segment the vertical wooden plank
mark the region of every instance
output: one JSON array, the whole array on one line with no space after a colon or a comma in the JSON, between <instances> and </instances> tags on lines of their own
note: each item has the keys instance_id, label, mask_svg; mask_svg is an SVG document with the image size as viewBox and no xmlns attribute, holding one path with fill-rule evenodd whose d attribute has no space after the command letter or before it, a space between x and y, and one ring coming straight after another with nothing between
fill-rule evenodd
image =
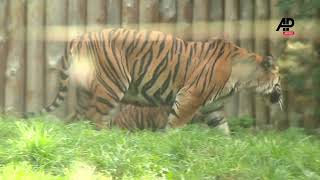
<instances>
[{"instance_id":1,"label":"vertical wooden plank","mask_svg":"<svg viewBox=\"0 0 320 180\"><path fill-rule=\"evenodd\" d=\"M59 71L58 70L61 64L60 57L64 55L64 50L67 39L67 29L66 25L67 21L67 1L63 0L55 0L53 1L46 1L46 42L45 46L46 70L46 104L51 103L56 94L58 90ZM66 105L67 104L63 103L61 108L57 109L53 114L58 115L56 116L62 117L66 115Z\"/></svg>"},{"instance_id":2,"label":"vertical wooden plank","mask_svg":"<svg viewBox=\"0 0 320 180\"><path fill-rule=\"evenodd\" d=\"M273 56L277 60L283 52L286 44L285 45L285 40L281 34L281 33L276 31L276 28L280 22L283 17L285 17L286 12L279 11L279 7L275 6L278 2L278 0L273 0L269 2L270 4L270 17L271 19L269 27L269 51ZM273 106L271 108L268 108L270 118L270 122L274 124L277 129L285 129L289 127L290 123L289 124L288 113L288 87L285 81L283 80L280 82L282 83L283 91L283 98L285 107L284 108L282 113L279 107Z\"/></svg>"},{"instance_id":3,"label":"vertical wooden plank","mask_svg":"<svg viewBox=\"0 0 320 180\"><path fill-rule=\"evenodd\" d=\"M8 39L7 34L7 19L8 15L9 1L7 0L3 0L5 1L0 1L0 58L1 56L0 61L0 116L4 111L4 105L5 91L4 93L5 87L5 69L7 54L7 43Z\"/></svg>"},{"instance_id":4,"label":"vertical wooden plank","mask_svg":"<svg viewBox=\"0 0 320 180\"><path fill-rule=\"evenodd\" d=\"M239 11L238 6L238 1L237 1L227 0L229 1L225 1L224 11L225 23L224 21L225 38L235 43L237 43L238 37L238 15ZM238 114L238 107L239 103L238 98L238 94L234 94L226 104L225 107L226 113L228 117L237 116Z\"/></svg>"},{"instance_id":5,"label":"vertical wooden plank","mask_svg":"<svg viewBox=\"0 0 320 180\"><path fill-rule=\"evenodd\" d=\"M44 27L43 29L44 21L44 0L36 0L38 1L32 0L34 1L26 1L27 3L27 57L27 72L26 76L27 80L26 94L26 112L38 110L42 108L44 104L44 63L45 65L44 56L44 45L43 41L44 35Z\"/></svg>"},{"instance_id":6,"label":"vertical wooden plank","mask_svg":"<svg viewBox=\"0 0 320 180\"><path fill-rule=\"evenodd\" d=\"M138 29L139 11L139 7L138 0L123 0L122 5L122 27L128 28L131 29Z\"/></svg>"},{"instance_id":7,"label":"vertical wooden plank","mask_svg":"<svg viewBox=\"0 0 320 180\"><path fill-rule=\"evenodd\" d=\"M256 0L255 3L255 52L262 55L267 55L268 53L268 39L267 37L269 25L269 2L264 0ZM261 127L262 127L268 123L268 116L269 118L268 112L269 112L267 107L262 96L257 94L256 93L255 100L255 111L256 127L260 128Z\"/></svg>"},{"instance_id":8,"label":"vertical wooden plank","mask_svg":"<svg viewBox=\"0 0 320 180\"><path fill-rule=\"evenodd\" d=\"M159 1L157 0L140 0L139 5L140 5L139 10L139 29L152 30L158 30L159 28L159 15L160 17L159 10Z\"/></svg>"},{"instance_id":9,"label":"vertical wooden plank","mask_svg":"<svg viewBox=\"0 0 320 180\"><path fill-rule=\"evenodd\" d=\"M175 0L162 0L160 4L160 25L159 30L163 32L174 34L175 34L175 29L177 17L177 1Z\"/></svg>"},{"instance_id":10,"label":"vertical wooden plank","mask_svg":"<svg viewBox=\"0 0 320 180\"><path fill-rule=\"evenodd\" d=\"M9 18L8 30L9 38L9 42L8 49L9 49L6 66L6 70L5 75L6 75L5 94L5 111L9 113L14 112L22 112L24 109L24 83L25 51L25 1L21 0L10 0Z\"/></svg>"},{"instance_id":11,"label":"vertical wooden plank","mask_svg":"<svg viewBox=\"0 0 320 180\"><path fill-rule=\"evenodd\" d=\"M96 31L100 31L103 29L106 22L106 1L102 0L90 0L87 5L87 31L89 32Z\"/></svg>"},{"instance_id":12,"label":"vertical wooden plank","mask_svg":"<svg viewBox=\"0 0 320 180\"><path fill-rule=\"evenodd\" d=\"M253 52L254 48L253 39L253 30L254 4L253 0L241 0L240 3L240 26L239 33L240 45L242 48L246 48L249 51ZM253 111L253 101L252 90L248 89L247 89L240 92L239 93L239 105L238 109L239 109L238 115L239 117L244 116L254 116Z\"/></svg>"},{"instance_id":13,"label":"vertical wooden plank","mask_svg":"<svg viewBox=\"0 0 320 180\"><path fill-rule=\"evenodd\" d=\"M121 13L122 1L120 0L108 0L106 1L107 11L107 21L108 27L120 27L121 25Z\"/></svg>"},{"instance_id":14,"label":"vertical wooden plank","mask_svg":"<svg viewBox=\"0 0 320 180\"><path fill-rule=\"evenodd\" d=\"M177 3L177 17L176 32L177 36L180 37L185 40L191 40L192 38L192 28L193 6L193 1L191 0L178 0Z\"/></svg>"},{"instance_id":15,"label":"vertical wooden plank","mask_svg":"<svg viewBox=\"0 0 320 180\"><path fill-rule=\"evenodd\" d=\"M68 32L68 39L69 41L77 36L81 35L85 32L86 18L86 0L69 0L68 3L68 27L69 25ZM73 84L71 84L69 89L68 96L68 103L67 107L68 111L68 114L73 113L75 109L74 108L76 105L76 97L75 88Z\"/></svg>"},{"instance_id":16,"label":"vertical wooden plank","mask_svg":"<svg viewBox=\"0 0 320 180\"><path fill-rule=\"evenodd\" d=\"M193 25L192 23L193 29L193 40L201 40L199 41L207 40L208 36L208 9L209 11L208 4L208 0L197 0L199 1L194 1L193 16Z\"/></svg>"},{"instance_id":17,"label":"vertical wooden plank","mask_svg":"<svg viewBox=\"0 0 320 180\"><path fill-rule=\"evenodd\" d=\"M224 26L223 19L224 21L224 1L222 0L210 0L209 3L208 7L209 7L208 17L210 22L209 25L209 33L210 37L221 37L223 36Z\"/></svg>"}]
</instances>

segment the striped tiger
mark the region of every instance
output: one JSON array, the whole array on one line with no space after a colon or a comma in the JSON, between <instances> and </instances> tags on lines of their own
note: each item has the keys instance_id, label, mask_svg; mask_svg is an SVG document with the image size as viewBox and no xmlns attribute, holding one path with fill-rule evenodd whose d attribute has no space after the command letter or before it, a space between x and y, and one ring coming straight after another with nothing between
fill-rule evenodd
<instances>
[{"instance_id":1,"label":"striped tiger","mask_svg":"<svg viewBox=\"0 0 320 180\"><path fill-rule=\"evenodd\" d=\"M104 122L102 117L112 115L112 110L120 104L132 104L150 107L165 106L171 106L166 127L180 127L189 122L199 108L233 91L235 86L241 87L252 87L258 92L269 96L272 103L281 102L281 93L279 73L279 69L274 60L271 56L260 56L223 39L211 39L205 42L195 41L185 41L172 35L156 31L140 31L124 29L106 29L99 32L85 33L69 42L64 55L61 59L62 63L60 86L57 95L51 104L41 110L41 113L50 112L57 108L63 101L70 81L76 85L80 97L86 97L77 101L75 117L87 117L95 122L98 127L108 126L111 122Z\"/></svg>"},{"instance_id":2,"label":"striped tiger","mask_svg":"<svg viewBox=\"0 0 320 180\"><path fill-rule=\"evenodd\" d=\"M118 113L111 119L111 127L117 127L123 129L134 131L135 130L139 130L148 129L154 131L165 128L168 120L168 116L170 112L170 106L150 107L143 107L127 104L125 105L120 105L120 109ZM195 123L200 124L207 127L219 127L223 124L227 122L224 121L224 116L220 115L218 111L213 111L210 113L205 115L199 112L195 114L190 123ZM227 134L230 130L221 128Z\"/></svg>"},{"instance_id":3,"label":"striped tiger","mask_svg":"<svg viewBox=\"0 0 320 180\"><path fill-rule=\"evenodd\" d=\"M148 107L139 106L127 104L120 104L119 109L114 117L111 118L110 127L117 127L122 129L131 130L129 131L148 129L154 131L160 129L164 129L166 125L168 120L168 116L170 112L170 106ZM223 101L218 101L209 105L205 108L201 108L193 117L190 123L196 123L206 127L210 127L212 128L216 127L226 134L230 133L228 125L225 119L225 115L223 109Z\"/></svg>"}]
</instances>

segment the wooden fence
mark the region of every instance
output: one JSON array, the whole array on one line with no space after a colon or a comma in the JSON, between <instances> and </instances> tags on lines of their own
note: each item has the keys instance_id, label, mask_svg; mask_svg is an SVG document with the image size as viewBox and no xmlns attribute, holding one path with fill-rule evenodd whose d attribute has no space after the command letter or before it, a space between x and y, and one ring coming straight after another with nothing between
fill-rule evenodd
<instances>
[{"instance_id":1,"label":"wooden fence","mask_svg":"<svg viewBox=\"0 0 320 180\"><path fill-rule=\"evenodd\" d=\"M226 0L108 0L0 0L0 112L18 114L22 112L37 110L52 100L57 90L57 76L58 58L63 54L66 41L84 32L98 30L108 27L122 27L140 29L158 30L174 34L186 40L202 40L214 36L222 36L231 40L243 47L261 54L272 54L277 58L281 53L281 44L284 44L283 37L275 29L285 13L280 11L276 6L277 1L253 0ZM257 126L274 125L280 128L285 128L290 125L289 112L290 107L287 101L287 90L285 94L284 111L280 111L278 107L268 107L261 98L249 91L244 91L232 97L226 108L229 116L242 116L246 115L255 117ZM54 114L63 116L71 111L75 98L74 92L70 91L67 103Z\"/></svg>"}]
</instances>

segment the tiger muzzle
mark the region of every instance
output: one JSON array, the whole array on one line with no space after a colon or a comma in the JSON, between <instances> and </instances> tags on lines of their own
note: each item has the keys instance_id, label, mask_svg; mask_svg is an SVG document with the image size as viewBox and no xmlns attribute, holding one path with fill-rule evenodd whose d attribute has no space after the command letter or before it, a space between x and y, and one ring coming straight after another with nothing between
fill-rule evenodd
<instances>
[{"instance_id":1,"label":"tiger muzzle","mask_svg":"<svg viewBox=\"0 0 320 180\"><path fill-rule=\"evenodd\" d=\"M282 93L281 88L279 84L276 84L273 89L270 95L270 101L272 104L279 103L277 102L281 101Z\"/></svg>"}]
</instances>

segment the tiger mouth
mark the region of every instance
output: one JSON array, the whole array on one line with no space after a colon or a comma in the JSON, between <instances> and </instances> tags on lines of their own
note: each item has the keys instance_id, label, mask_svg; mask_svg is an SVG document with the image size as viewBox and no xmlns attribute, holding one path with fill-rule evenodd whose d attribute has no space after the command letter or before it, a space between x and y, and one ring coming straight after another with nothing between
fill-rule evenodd
<instances>
[{"instance_id":1,"label":"tiger mouth","mask_svg":"<svg viewBox=\"0 0 320 180\"><path fill-rule=\"evenodd\" d=\"M280 107L281 111L283 106L282 95L282 91L280 85L281 84L276 84L271 91L271 92L266 94L268 97L269 95L269 103L270 101L273 105L274 104L278 103Z\"/></svg>"}]
</instances>

